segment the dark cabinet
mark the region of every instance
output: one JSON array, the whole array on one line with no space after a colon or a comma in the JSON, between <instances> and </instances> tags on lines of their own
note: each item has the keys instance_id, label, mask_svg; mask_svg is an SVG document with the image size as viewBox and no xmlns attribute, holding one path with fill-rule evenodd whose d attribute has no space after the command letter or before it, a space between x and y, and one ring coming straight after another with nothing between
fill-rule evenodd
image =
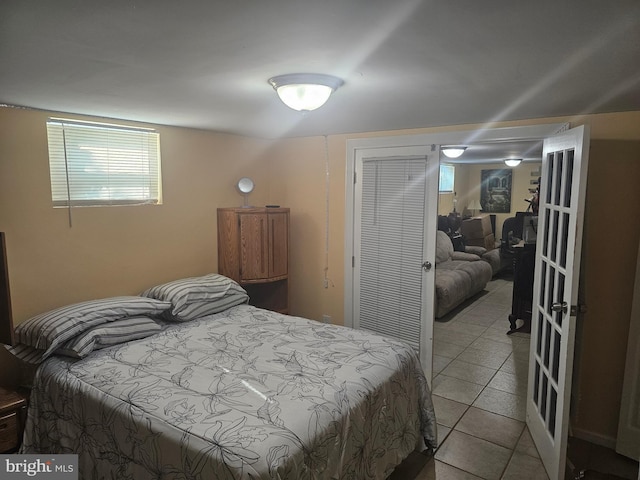
<instances>
[{"instance_id":1,"label":"dark cabinet","mask_svg":"<svg viewBox=\"0 0 640 480\"><path fill-rule=\"evenodd\" d=\"M512 310L509 316L510 328L509 334L517 331L524 332L530 332L531 328L532 311L533 303L533 290L535 263L536 243L529 244L522 242L513 247L514 256L513 259L513 285ZM518 328L516 322L519 319L523 320L524 324Z\"/></svg>"},{"instance_id":2,"label":"dark cabinet","mask_svg":"<svg viewBox=\"0 0 640 480\"><path fill-rule=\"evenodd\" d=\"M21 391L0 387L0 453L8 453L17 451L21 442L26 416L28 398L26 394Z\"/></svg>"}]
</instances>

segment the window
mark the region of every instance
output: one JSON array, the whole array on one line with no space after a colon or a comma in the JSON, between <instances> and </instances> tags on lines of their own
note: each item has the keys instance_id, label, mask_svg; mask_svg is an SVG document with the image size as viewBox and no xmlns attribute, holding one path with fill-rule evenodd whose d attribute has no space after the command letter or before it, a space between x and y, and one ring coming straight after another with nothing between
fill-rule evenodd
<instances>
[{"instance_id":1,"label":"window","mask_svg":"<svg viewBox=\"0 0 640 480\"><path fill-rule=\"evenodd\" d=\"M439 189L439 193L454 193L454 187L455 169L454 165L446 164L440 164Z\"/></svg>"},{"instance_id":2,"label":"window","mask_svg":"<svg viewBox=\"0 0 640 480\"><path fill-rule=\"evenodd\" d=\"M152 204L161 204L159 135L155 130L60 119L48 119L47 124L51 187L54 207Z\"/></svg>"}]
</instances>

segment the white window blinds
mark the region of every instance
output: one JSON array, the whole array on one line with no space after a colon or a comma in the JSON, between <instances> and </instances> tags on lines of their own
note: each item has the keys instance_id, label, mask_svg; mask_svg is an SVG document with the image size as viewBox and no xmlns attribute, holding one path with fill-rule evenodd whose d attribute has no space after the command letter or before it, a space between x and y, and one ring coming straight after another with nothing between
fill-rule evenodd
<instances>
[{"instance_id":1,"label":"white window blinds","mask_svg":"<svg viewBox=\"0 0 640 480\"><path fill-rule=\"evenodd\" d=\"M426 158L403 158L363 161L362 186L361 232L359 322L360 327L403 340L419 351L421 334L424 228L426 180Z\"/></svg>"},{"instance_id":2,"label":"white window blinds","mask_svg":"<svg viewBox=\"0 0 640 480\"><path fill-rule=\"evenodd\" d=\"M154 130L57 119L50 119L47 123L52 198L54 206L89 206L112 205L157 204L161 203L159 134Z\"/></svg>"}]
</instances>

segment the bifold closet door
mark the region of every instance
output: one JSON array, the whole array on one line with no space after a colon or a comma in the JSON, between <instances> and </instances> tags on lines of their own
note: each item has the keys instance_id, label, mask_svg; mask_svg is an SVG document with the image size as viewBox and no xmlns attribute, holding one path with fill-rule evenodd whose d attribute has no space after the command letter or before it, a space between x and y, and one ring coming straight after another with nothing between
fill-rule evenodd
<instances>
[{"instance_id":1,"label":"bifold closet door","mask_svg":"<svg viewBox=\"0 0 640 480\"><path fill-rule=\"evenodd\" d=\"M354 290L355 326L402 340L420 350L423 319L423 272L427 159L423 157L381 158L363 159L359 163L356 196L360 201L360 215L356 229L356 245L354 261L354 274L357 285Z\"/></svg>"}]
</instances>

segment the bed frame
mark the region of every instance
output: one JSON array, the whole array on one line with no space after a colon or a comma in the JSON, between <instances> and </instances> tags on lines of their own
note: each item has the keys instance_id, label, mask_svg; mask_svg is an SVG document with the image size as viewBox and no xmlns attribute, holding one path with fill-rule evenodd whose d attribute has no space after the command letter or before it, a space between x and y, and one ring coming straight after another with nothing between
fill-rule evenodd
<instances>
[{"instance_id":1,"label":"bed frame","mask_svg":"<svg viewBox=\"0 0 640 480\"><path fill-rule=\"evenodd\" d=\"M0 343L9 345L13 345L14 341L13 321L11 303L9 281L6 248L5 232L0 232Z\"/></svg>"}]
</instances>

